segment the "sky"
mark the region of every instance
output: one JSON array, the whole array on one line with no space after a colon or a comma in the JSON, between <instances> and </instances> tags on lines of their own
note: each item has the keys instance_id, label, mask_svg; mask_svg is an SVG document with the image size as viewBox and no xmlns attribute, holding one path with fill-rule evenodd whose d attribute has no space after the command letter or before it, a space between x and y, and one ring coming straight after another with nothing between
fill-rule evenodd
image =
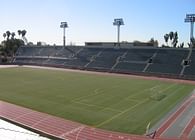
<instances>
[{"instance_id":1,"label":"sky","mask_svg":"<svg viewBox=\"0 0 195 140\"><path fill-rule=\"evenodd\" d=\"M67 44L84 44L84 42L113 42L117 40L116 27L112 25L115 18L123 18L125 25L121 27L121 41L127 41L131 42L135 40L148 41L152 38L159 41L160 44L165 43L163 36L171 31L177 31L179 36L179 42L185 42L186 46L189 41L190 29L190 24L183 21L187 13L188 14L195 13L195 0L0 0L1 4L0 13L0 35L0 41L3 41L3 33L7 31L16 32L20 29L21 30L25 29L27 32L26 37L29 42L37 43L39 41L45 42L51 45L55 44L58 45L62 45L63 41L63 31L60 27L60 23L64 21L68 22L69 28L66 29L66 40Z\"/></svg>"}]
</instances>

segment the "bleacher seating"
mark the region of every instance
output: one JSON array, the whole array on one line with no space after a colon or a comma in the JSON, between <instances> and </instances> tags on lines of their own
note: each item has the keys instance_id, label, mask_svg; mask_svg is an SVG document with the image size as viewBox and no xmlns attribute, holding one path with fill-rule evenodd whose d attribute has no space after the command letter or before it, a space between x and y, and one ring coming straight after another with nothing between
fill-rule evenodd
<instances>
[{"instance_id":1,"label":"bleacher seating","mask_svg":"<svg viewBox=\"0 0 195 140\"><path fill-rule=\"evenodd\" d=\"M150 58L151 58L156 51L156 49L144 49L146 48L140 49L134 49L136 48L128 50L128 51L126 55L123 60L124 61L137 61L141 62L139 61L145 62Z\"/></svg>"},{"instance_id":2,"label":"bleacher seating","mask_svg":"<svg viewBox=\"0 0 195 140\"><path fill-rule=\"evenodd\" d=\"M182 74L187 75L195 75L195 50L193 50L190 59L189 67L188 65L185 69L182 62L186 59L189 54L189 49L181 48L167 48L145 47L141 47L119 48L114 47L112 48L81 46L68 46L64 47L60 46L40 46L28 47L24 46L19 48L16 54L14 59L14 63L25 64L49 65L53 65L68 68L75 68L93 70L102 70L110 72L134 73L158 74L162 75L163 74L168 75L168 74L172 75L181 76L181 71L184 70Z\"/></svg>"},{"instance_id":3,"label":"bleacher seating","mask_svg":"<svg viewBox=\"0 0 195 140\"><path fill-rule=\"evenodd\" d=\"M128 50L127 51L125 55L121 57L120 62L116 67L115 69L120 72L142 72L146 66L149 60L154 54L156 51L156 49L152 48L153 49L145 48L141 48L143 49L137 48L133 48Z\"/></svg>"},{"instance_id":4,"label":"bleacher seating","mask_svg":"<svg viewBox=\"0 0 195 140\"><path fill-rule=\"evenodd\" d=\"M164 74L174 74L172 75L176 74L174 75L179 75L182 69L182 67L179 63L178 65L172 64L159 64L155 63L157 64L152 64L147 70L147 72L155 73Z\"/></svg>"},{"instance_id":5,"label":"bleacher seating","mask_svg":"<svg viewBox=\"0 0 195 140\"><path fill-rule=\"evenodd\" d=\"M87 67L90 68L97 68L106 69L110 70L112 67L116 62L117 58L123 54L125 52L122 50L119 51L118 49L114 49L108 48L107 49L103 49L98 56L95 57L95 60L90 63Z\"/></svg>"},{"instance_id":6,"label":"bleacher seating","mask_svg":"<svg viewBox=\"0 0 195 140\"><path fill-rule=\"evenodd\" d=\"M187 66L185 70L184 75L188 75L195 76L195 49L194 51L193 49L192 54L189 61L189 66Z\"/></svg>"},{"instance_id":7,"label":"bleacher seating","mask_svg":"<svg viewBox=\"0 0 195 140\"><path fill-rule=\"evenodd\" d=\"M128 72L126 73L131 72L142 72L144 69L146 65L147 64L141 63L135 63L125 62L121 62L116 66L115 70L119 71L120 72Z\"/></svg>"},{"instance_id":8,"label":"bleacher seating","mask_svg":"<svg viewBox=\"0 0 195 140\"><path fill-rule=\"evenodd\" d=\"M147 72L160 73L172 74L179 75L181 71L183 66L182 65L183 60L187 57L189 51L186 49L174 49L170 48L168 49L158 49L156 53L156 56L152 59L152 63L147 70Z\"/></svg>"}]
</instances>

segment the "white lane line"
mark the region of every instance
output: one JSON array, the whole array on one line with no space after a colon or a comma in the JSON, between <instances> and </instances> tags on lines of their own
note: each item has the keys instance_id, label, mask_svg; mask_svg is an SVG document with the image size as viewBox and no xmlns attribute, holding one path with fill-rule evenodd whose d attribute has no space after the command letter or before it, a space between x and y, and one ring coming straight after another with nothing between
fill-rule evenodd
<instances>
[{"instance_id":1,"label":"white lane line","mask_svg":"<svg viewBox=\"0 0 195 140\"><path fill-rule=\"evenodd\" d=\"M52 117L50 116L48 116L38 121L31 126L34 127L37 125L38 125L44 121Z\"/></svg>"},{"instance_id":2,"label":"white lane line","mask_svg":"<svg viewBox=\"0 0 195 140\"><path fill-rule=\"evenodd\" d=\"M82 126L77 127L71 130L64 133L60 135L61 138L65 138L69 135L80 131L84 128L86 127L82 125Z\"/></svg>"}]
</instances>

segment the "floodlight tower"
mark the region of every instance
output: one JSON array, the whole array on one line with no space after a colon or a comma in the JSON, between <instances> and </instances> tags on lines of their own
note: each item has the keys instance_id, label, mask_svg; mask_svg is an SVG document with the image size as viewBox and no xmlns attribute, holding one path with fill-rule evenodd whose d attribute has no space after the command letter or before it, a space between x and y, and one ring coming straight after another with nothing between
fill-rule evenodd
<instances>
[{"instance_id":1,"label":"floodlight tower","mask_svg":"<svg viewBox=\"0 0 195 140\"><path fill-rule=\"evenodd\" d=\"M67 45L66 44L65 31L66 28L68 28L68 26L67 22L61 22L60 28L63 28L63 46Z\"/></svg>"},{"instance_id":2,"label":"floodlight tower","mask_svg":"<svg viewBox=\"0 0 195 140\"><path fill-rule=\"evenodd\" d=\"M190 45L192 48L192 39L194 38L193 35L194 26L195 18L195 14L187 14L185 20L185 22L190 22L191 23L190 36Z\"/></svg>"},{"instance_id":3,"label":"floodlight tower","mask_svg":"<svg viewBox=\"0 0 195 140\"><path fill-rule=\"evenodd\" d=\"M125 24L124 23L124 22L122 18L117 18L119 19L114 19L113 25L116 26L117 26L117 41L119 45L120 42L120 26Z\"/></svg>"}]
</instances>

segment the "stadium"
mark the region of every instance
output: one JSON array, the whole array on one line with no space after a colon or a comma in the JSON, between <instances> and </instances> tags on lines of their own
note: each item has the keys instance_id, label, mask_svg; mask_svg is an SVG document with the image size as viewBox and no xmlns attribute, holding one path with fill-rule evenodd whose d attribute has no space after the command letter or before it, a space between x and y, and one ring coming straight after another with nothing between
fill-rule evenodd
<instances>
[{"instance_id":1,"label":"stadium","mask_svg":"<svg viewBox=\"0 0 195 140\"><path fill-rule=\"evenodd\" d=\"M60 28L63 28L63 46L59 45L48 45L39 41L36 45L28 41L26 37L27 30L18 30L18 39L15 33L8 30L2 34L4 38L0 46L0 139L13 140L25 140L29 139L36 140L143 140L195 140L195 39L193 36L193 31L195 19L195 14L186 14L185 22L191 23L190 43L184 46L184 41L179 45L178 35L178 31L172 31L164 35L165 45L159 46L158 41L152 38L148 41L120 41L120 26L124 25L123 18L114 18L113 25L117 27L117 41L104 42L100 41L95 42L91 41L87 42L83 45L76 45L73 43L66 45L65 29L69 27L67 22L61 22ZM46 8L46 14L43 19L35 14L33 21L43 21L49 14L52 10L51 16L54 15L55 22L58 17L54 13L61 9L60 13L68 14L67 9L75 10L69 15L74 16L74 12L78 15L79 9L82 5L87 6L87 3L81 3L76 9L74 2L68 5L68 2L60 1L64 4L57 3L56 9L51 8L54 6L52 2L42 3L45 5L51 3L50 8ZM147 9L143 10L147 6L139 3L136 9L136 16L140 17L138 8L147 13ZM83 28L85 21L80 15L76 21L78 26ZM40 0L33 9L32 15L42 9ZM81 9L81 11L88 10L85 14L93 13L94 3L87 8ZM103 18L98 19L94 14L89 17L95 17L93 25L101 24ZM29 10L29 8L18 5L17 9L22 10L22 15L26 15L23 9ZM96 14L107 11L108 7L104 8L99 7ZM117 4L109 3L109 7L113 6L115 11L120 10ZM81 39L83 34L78 28L75 31ZM141 22L150 20L146 18L149 14L141 17ZM39 30L39 24L32 22L36 28L30 30ZM29 26L26 19L20 19L20 23L25 23ZM158 29L151 23L147 24L152 24L150 30ZM150 2L151 9L155 8L159 9ZM45 28L49 27L49 22L44 24ZM162 9L164 15L168 10ZM110 34L101 36L109 38ZM27 19L31 20L31 16L27 15ZM103 6L107 4L104 2L99 5ZM126 7L125 2L119 3ZM56 30L51 27L52 33ZM142 33L147 30L140 29ZM153 22L155 17L150 18ZM134 7L128 8L131 11ZM132 31L133 36L137 35ZM152 14L157 13L152 10ZM94 30L94 26L92 28L88 30ZM156 15L158 18L163 16ZM109 29L103 33L109 32ZM156 6L160 6L159 2ZM137 24L135 27L139 28ZM132 3L126 2L131 5Z\"/></svg>"},{"instance_id":2,"label":"stadium","mask_svg":"<svg viewBox=\"0 0 195 140\"><path fill-rule=\"evenodd\" d=\"M194 116L195 96L194 86L195 74L195 50L187 48L164 48L152 46L135 46L135 44L124 44L126 43L117 44L113 43L89 42L84 46L21 46L17 51L12 61L12 67L0 69L1 107L0 118L23 127L47 137L53 139L82 140L110 140L114 139L135 140L145 140L149 139L164 140L191 140L195 139L195 120Z\"/></svg>"}]
</instances>

